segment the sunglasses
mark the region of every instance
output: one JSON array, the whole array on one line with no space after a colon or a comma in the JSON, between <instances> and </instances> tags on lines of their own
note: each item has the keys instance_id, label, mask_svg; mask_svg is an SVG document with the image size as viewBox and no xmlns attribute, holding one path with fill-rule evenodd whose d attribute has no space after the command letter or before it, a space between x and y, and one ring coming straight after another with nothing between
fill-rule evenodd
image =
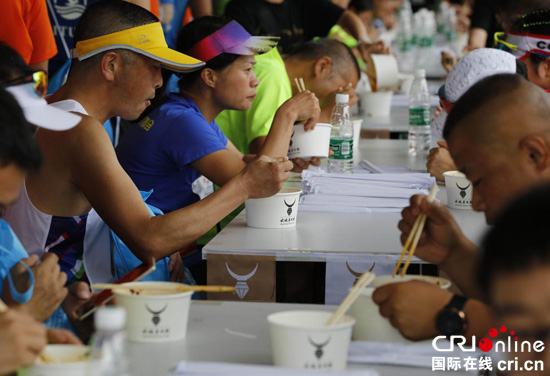
<instances>
[{"instance_id":1,"label":"sunglasses","mask_svg":"<svg viewBox=\"0 0 550 376\"><path fill-rule=\"evenodd\" d=\"M518 47L517 46L507 42L506 40L507 34L504 32L496 32L494 35L494 44L495 48L506 51L507 52L517 51Z\"/></svg>"},{"instance_id":2,"label":"sunglasses","mask_svg":"<svg viewBox=\"0 0 550 376\"><path fill-rule=\"evenodd\" d=\"M46 98L48 82L48 77L46 72L42 70L37 71L33 72L17 78L4 82L3 85L4 87L17 85L29 83L33 83L33 87L36 94L42 98Z\"/></svg>"}]
</instances>

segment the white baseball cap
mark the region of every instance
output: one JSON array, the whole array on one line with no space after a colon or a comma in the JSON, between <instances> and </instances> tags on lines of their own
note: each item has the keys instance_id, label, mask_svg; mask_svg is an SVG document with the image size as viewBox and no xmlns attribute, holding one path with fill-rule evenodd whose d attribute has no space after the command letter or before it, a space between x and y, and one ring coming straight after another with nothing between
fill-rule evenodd
<instances>
[{"instance_id":1,"label":"white baseball cap","mask_svg":"<svg viewBox=\"0 0 550 376\"><path fill-rule=\"evenodd\" d=\"M36 126L46 129L58 131L62 131L70 129L74 127L81 121L81 117L75 114L61 110L52 106L48 105L47 101L39 96L35 91L33 87L33 83L26 83L19 85L9 86L5 88L9 93L13 95L22 109L25 117L28 122Z\"/></svg>"}]
</instances>

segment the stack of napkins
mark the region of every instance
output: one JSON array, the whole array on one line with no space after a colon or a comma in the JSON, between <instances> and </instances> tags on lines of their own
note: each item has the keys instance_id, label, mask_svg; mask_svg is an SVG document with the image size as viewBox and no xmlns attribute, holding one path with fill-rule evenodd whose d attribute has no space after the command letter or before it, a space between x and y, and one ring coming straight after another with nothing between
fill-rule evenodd
<instances>
[{"instance_id":1,"label":"stack of napkins","mask_svg":"<svg viewBox=\"0 0 550 376\"><path fill-rule=\"evenodd\" d=\"M419 194L428 194L431 187L436 180L427 173L405 172L394 170L386 173L384 168L380 168L371 164L367 161L363 161L359 166L355 168L353 174L333 173L328 173L322 170L315 171L305 170L302 174L302 179L304 195L301 197L299 211L328 212L399 212L409 205L409 200L412 195Z\"/></svg>"},{"instance_id":2,"label":"stack of napkins","mask_svg":"<svg viewBox=\"0 0 550 376\"><path fill-rule=\"evenodd\" d=\"M374 370L366 369L359 370L333 371L317 371L293 369L270 366L247 365L243 364L227 363L199 362L182 361L177 366L173 375L176 376L201 376L212 375L235 376L257 376L261 375L272 376L307 376L313 373L322 375L339 376L379 376L379 373Z\"/></svg>"}]
</instances>

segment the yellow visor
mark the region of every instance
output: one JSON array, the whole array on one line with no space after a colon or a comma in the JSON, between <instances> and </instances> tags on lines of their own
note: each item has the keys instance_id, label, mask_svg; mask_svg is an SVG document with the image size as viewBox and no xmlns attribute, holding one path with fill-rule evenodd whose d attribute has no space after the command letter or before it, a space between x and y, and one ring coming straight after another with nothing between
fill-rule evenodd
<instances>
[{"instance_id":1,"label":"yellow visor","mask_svg":"<svg viewBox=\"0 0 550 376\"><path fill-rule=\"evenodd\" d=\"M201 68L205 63L194 58L171 49L167 47L162 28L161 23L157 22L117 32L94 38L78 42L75 49L72 50L72 58L77 58L81 61L106 51L117 49L126 49L145 56L157 61L167 68L174 71L192 71Z\"/></svg>"}]
</instances>

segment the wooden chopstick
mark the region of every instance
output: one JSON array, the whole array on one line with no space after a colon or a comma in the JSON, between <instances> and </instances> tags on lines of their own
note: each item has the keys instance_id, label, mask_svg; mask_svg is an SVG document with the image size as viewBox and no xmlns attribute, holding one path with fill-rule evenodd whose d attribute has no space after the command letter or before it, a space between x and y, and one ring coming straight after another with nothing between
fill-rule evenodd
<instances>
[{"instance_id":1,"label":"wooden chopstick","mask_svg":"<svg viewBox=\"0 0 550 376\"><path fill-rule=\"evenodd\" d=\"M401 278L405 275L415 251L427 219L426 215L422 212L418 217L406 241L402 251L399 259L393 272L392 277L396 276L400 266L407 251L409 252L404 266L401 272ZM437 193L437 184L435 184L431 187L427 202L432 203Z\"/></svg>"},{"instance_id":2,"label":"wooden chopstick","mask_svg":"<svg viewBox=\"0 0 550 376\"><path fill-rule=\"evenodd\" d=\"M8 306L0 299L0 313L6 312L8 310Z\"/></svg>"},{"instance_id":3,"label":"wooden chopstick","mask_svg":"<svg viewBox=\"0 0 550 376\"><path fill-rule=\"evenodd\" d=\"M124 285L116 284L98 283L91 286L92 289L96 289L124 291L128 291L132 290L141 291L155 290L168 291L179 291L183 292L192 291L221 292L233 292L236 288L233 286L221 286L213 285L209 286L201 285L190 285L180 284L179 286L167 285L150 285L144 284L143 286L135 285Z\"/></svg>"},{"instance_id":4,"label":"wooden chopstick","mask_svg":"<svg viewBox=\"0 0 550 376\"><path fill-rule=\"evenodd\" d=\"M348 294L344 300L333 314L329 319L326 324L327 326L336 325L359 296L366 286L375 278L375 274L368 271L361 275L356 285L350 290Z\"/></svg>"},{"instance_id":5,"label":"wooden chopstick","mask_svg":"<svg viewBox=\"0 0 550 376\"><path fill-rule=\"evenodd\" d=\"M298 80L298 78L294 78L294 80L296 84L297 88L299 92L300 93L301 93L307 89L305 89L305 85L303 79L303 78L300 77Z\"/></svg>"}]
</instances>

